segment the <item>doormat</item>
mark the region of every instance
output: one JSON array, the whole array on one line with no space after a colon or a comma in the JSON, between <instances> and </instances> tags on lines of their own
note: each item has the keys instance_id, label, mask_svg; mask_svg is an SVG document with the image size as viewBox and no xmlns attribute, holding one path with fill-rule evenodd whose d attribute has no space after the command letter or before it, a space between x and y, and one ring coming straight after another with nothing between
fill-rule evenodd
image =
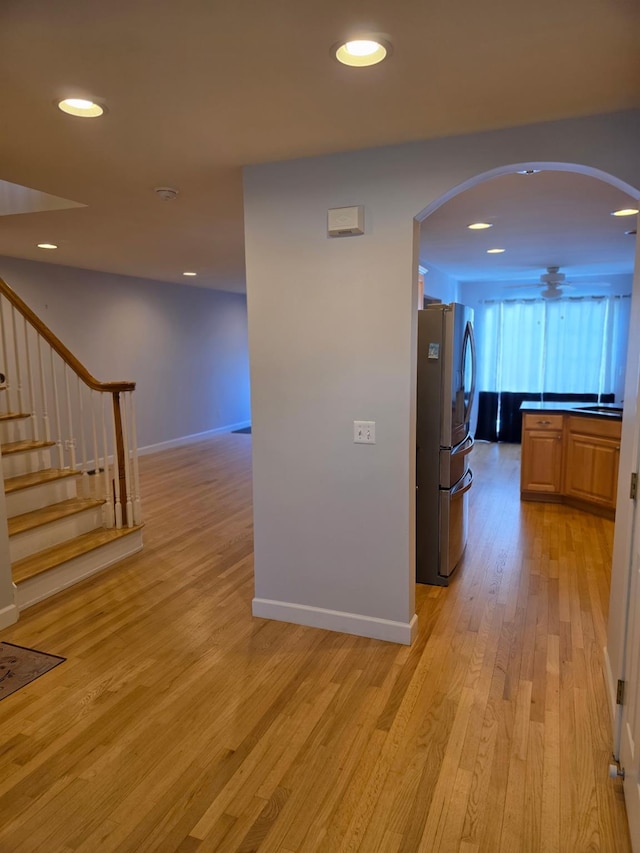
<instances>
[{"instance_id":1,"label":"doormat","mask_svg":"<svg viewBox=\"0 0 640 853\"><path fill-rule=\"evenodd\" d=\"M10 695L55 667L66 660L66 658L46 653L5 642L0 642L0 700Z\"/></svg>"},{"instance_id":2,"label":"doormat","mask_svg":"<svg viewBox=\"0 0 640 853\"><path fill-rule=\"evenodd\" d=\"M251 434L252 430L251 426L243 428L240 429L234 430L233 429L232 433L243 434Z\"/></svg>"}]
</instances>

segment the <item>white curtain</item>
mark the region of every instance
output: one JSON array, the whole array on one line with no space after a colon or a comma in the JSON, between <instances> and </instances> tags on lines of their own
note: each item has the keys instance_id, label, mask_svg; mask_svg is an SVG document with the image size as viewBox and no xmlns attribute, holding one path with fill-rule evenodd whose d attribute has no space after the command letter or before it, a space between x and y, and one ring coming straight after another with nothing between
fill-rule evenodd
<instances>
[{"instance_id":1,"label":"white curtain","mask_svg":"<svg viewBox=\"0 0 640 853\"><path fill-rule=\"evenodd\" d=\"M478 344L478 386L480 390L497 391L596 394L616 393L623 385L629 323L630 297L586 297L555 300L513 300L485 303L477 313L476 321Z\"/></svg>"}]
</instances>

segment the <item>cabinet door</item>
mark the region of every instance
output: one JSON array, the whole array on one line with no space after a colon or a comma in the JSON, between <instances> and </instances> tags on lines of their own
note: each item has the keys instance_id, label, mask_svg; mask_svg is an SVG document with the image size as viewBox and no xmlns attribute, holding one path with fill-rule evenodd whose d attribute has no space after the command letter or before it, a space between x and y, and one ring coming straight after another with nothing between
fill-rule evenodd
<instances>
[{"instance_id":1,"label":"cabinet door","mask_svg":"<svg viewBox=\"0 0 640 853\"><path fill-rule=\"evenodd\" d=\"M562 431L546 429L544 430L525 430L523 436L521 478L521 491L545 494L560 494L562 481Z\"/></svg>"},{"instance_id":2,"label":"cabinet door","mask_svg":"<svg viewBox=\"0 0 640 853\"><path fill-rule=\"evenodd\" d=\"M602 438L570 432L568 436L566 455L566 470L565 491L567 495L597 503L615 509L619 458L619 444L616 439Z\"/></svg>"}]
</instances>

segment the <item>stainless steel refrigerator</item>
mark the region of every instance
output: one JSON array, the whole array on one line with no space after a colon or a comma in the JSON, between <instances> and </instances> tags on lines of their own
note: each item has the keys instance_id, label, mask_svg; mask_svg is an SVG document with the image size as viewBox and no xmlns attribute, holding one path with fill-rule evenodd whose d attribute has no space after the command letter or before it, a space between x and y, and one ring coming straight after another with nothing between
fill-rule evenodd
<instances>
[{"instance_id":1,"label":"stainless steel refrigerator","mask_svg":"<svg viewBox=\"0 0 640 853\"><path fill-rule=\"evenodd\" d=\"M469 491L474 480L469 461L474 442L469 430L474 400L476 364L472 309L458 303L430 305L418 313L417 415L416 454L416 582L446 586L463 555L467 542Z\"/></svg>"}]
</instances>

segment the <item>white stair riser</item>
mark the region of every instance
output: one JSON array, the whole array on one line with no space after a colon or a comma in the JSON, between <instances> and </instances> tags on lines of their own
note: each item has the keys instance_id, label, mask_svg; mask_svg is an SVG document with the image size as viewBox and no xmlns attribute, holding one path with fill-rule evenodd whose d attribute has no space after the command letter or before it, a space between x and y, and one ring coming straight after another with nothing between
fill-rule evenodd
<instances>
[{"instance_id":1,"label":"white stair riser","mask_svg":"<svg viewBox=\"0 0 640 853\"><path fill-rule=\"evenodd\" d=\"M3 454L2 459L3 478L8 478L38 471L51 467L51 448L33 450L25 452L9 454Z\"/></svg>"},{"instance_id":2,"label":"white stair riser","mask_svg":"<svg viewBox=\"0 0 640 853\"><path fill-rule=\"evenodd\" d=\"M73 559L59 566L21 582L17 585L16 604L22 610L108 567L141 550L142 546L142 531L138 530L124 537L119 538L96 549Z\"/></svg>"},{"instance_id":3,"label":"white stair riser","mask_svg":"<svg viewBox=\"0 0 640 853\"><path fill-rule=\"evenodd\" d=\"M10 537L10 557L13 562L71 539L102 526L102 509L100 505L86 510Z\"/></svg>"},{"instance_id":4,"label":"white stair riser","mask_svg":"<svg viewBox=\"0 0 640 853\"><path fill-rule=\"evenodd\" d=\"M77 496L77 477L69 477L64 479L43 483L13 492L6 495L7 518L10 518L66 500Z\"/></svg>"},{"instance_id":5,"label":"white stair riser","mask_svg":"<svg viewBox=\"0 0 640 853\"><path fill-rule=\"evenodd\" d=\"M8 421L0 421L0 443L6 443L28 439L33 439L33 434L31 422L30 418L22 418Z\"/></svg>"}]
</instances>

